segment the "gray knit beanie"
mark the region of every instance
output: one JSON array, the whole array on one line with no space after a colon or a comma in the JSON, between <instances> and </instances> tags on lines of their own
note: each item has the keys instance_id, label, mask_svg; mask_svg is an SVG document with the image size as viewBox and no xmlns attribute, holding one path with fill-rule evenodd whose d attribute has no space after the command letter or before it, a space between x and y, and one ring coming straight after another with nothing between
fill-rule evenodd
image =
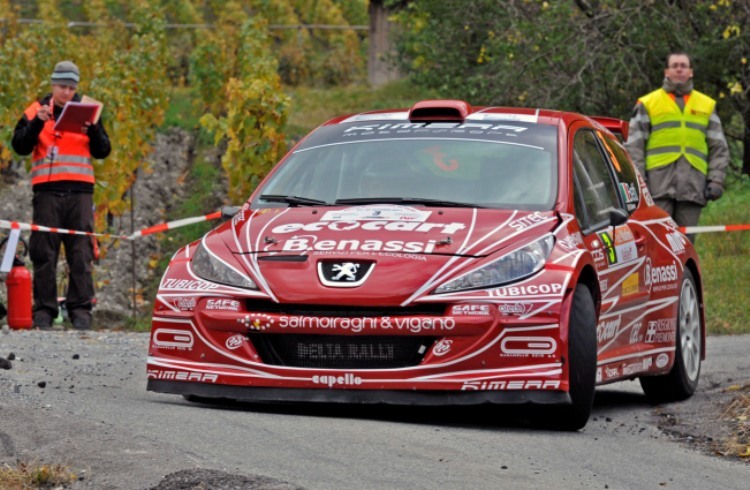
<instances>
[{"instance_id":1,"label":"gray knit beanie","mask_svg":"<svg viewBox=\"0 0 750 490\"><path fill-rule=\"evenodd\" d=\"M64 85L76 88L79 82L79 68L71 61L62 61L57 63L51 76L51 83L53 84Z\"/></svg>"}]
</instances>

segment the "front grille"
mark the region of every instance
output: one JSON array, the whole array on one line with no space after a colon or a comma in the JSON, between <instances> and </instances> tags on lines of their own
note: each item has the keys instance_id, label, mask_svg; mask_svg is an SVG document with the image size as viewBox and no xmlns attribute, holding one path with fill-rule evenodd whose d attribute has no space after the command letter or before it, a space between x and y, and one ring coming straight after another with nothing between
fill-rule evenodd
<instances>
[{"instance_id":1,"label":"front grille","mask_svg":"<svg viewBox=\"0 0 750 490\"><path fill-rule=\"evenodd\" d=\"M423 303L405 307L386 307L334 305L283 304L247 299L246 304L247 312L272 313L277 313L289 315L311 316L347 317L396 316L416 316L420 315L435 316L443 316L446 308L446 304L438 303Z\"/></svg>"},{"instance_id":2,"label":"front grille","mask_svg":"<svg viewBox=\"0 0 750 490\"><path fill-rule=\"evenodd\" d=\"M418 365L436 338L428 337L394 336L353 336L278 334L249 334L250 339L265 364L307 368L349 369L391 369Z\"/></svg>"}]
</instances>

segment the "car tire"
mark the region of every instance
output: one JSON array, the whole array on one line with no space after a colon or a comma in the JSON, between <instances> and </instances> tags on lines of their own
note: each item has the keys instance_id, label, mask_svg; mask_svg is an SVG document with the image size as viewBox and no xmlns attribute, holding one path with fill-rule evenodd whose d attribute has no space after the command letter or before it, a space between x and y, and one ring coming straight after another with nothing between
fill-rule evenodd
<instances>
[{"instance_id":1,"label":"car tire","mask_svg":"<svg viewBox=\"0 0 750 490\"><path fill-rule=\"evenodd\" d=\"M597 316L596 307L590 289L583 284L578 284L574 291L568 325L568 353L567 357L569 384L569 392L572 402L568 405L542 408L536 415L536 425L555 430L574 431L582 429L586 424L592 411L596 380L597 347L596 332Z\"/></svg>"},{"instance_id":2,"label":"car tire","mask_svg":"<svg viewBox=\"0 0 750 490\"><path fill-rule=\"evenodd\" d=\"M702 337L701 332L701 319L697 289L692 273L686 268L683 275L678 303L677 329L675 343L675 358L673 367L667 375L651 376L644 376L639 379L648 400L655 404L679 401L689 398L695 391L700 377Z\"/></svg>"}]
</instances>

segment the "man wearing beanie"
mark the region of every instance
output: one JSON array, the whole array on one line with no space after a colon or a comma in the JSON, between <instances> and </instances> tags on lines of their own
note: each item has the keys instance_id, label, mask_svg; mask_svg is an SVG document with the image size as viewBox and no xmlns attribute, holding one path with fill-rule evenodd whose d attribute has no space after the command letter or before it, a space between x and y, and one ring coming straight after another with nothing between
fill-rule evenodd
<instances>
[{"instance_id":1,"label":"man wearing beanie","mask_svg":"<svg viewBox=\"0 0 750 490\"><path fill-rule=\"evenodd\" d=\"M729 163L729 151L720 120L715 111L715 100L693 88L693 70L691 57L685 52L673 52L667 58L667 64L662 88L639 98L629 125L629 136L625 145L638 169L645 178L655 203L670 214L679 226L694 226L698 224L700 214L707 201L718 199L722 196L726 170Z\"/></svg>"},{"instance_id":2,"label":"man wearing beanie","mask_svg":"<svg viewBox=\"0 0 750 490\"><path fill-rule=\"evenodd\" d=\"M29 106L16 125L12 141L13 148L20 155L32 155L31 173L33 196L33 223L37 225L93 232L93 195L95 179L92 158L102 159L108 156L111 150L110 141L101 121L86 124L79 131L60 131L54 129L55 122L60 116L66 103L82 100L76 92L80 77L79 68L72 61L60 61L55 67L50 79L52 92ZM56 269L61 242L64 246L69 272L69 280L66 303L74 329L85 330L90 328L92 303L94 292L92 275L93 245L90 236L37 232L32 232L30 243L30 256L34 266L33 289L34 296L33 323L36 328L51 329L53 320L58 314Z\"/></svg>"}]
</instances>

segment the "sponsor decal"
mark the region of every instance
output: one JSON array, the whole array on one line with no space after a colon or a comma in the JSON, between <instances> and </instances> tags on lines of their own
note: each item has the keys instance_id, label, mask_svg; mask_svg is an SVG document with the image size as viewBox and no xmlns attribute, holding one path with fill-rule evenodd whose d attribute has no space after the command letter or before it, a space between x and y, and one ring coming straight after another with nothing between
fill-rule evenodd
<instances>
[{"instance_id":1,"label":"sponsor decal","mask_svg":"<svg viewBox=\"0 0 750 490\"><path fill-rule=\"evenodd\" d=\"M299 359L304 360L343 360L347 361L366 360L393 360L395 357L395 348L394 344L369 343L370 344L353 344L343 345L339 343L330 343L321 342L317 343L298 343L296 353Z\"/></svg>"},{"instance_id":2,"label":"sponsor decal","mask_svg":"<svg viewBox=\"0 0 750 490\"><path fill-rule=\"evenodd\" d=\"M662 368L666 366L669 361L669 357L666 353L662 353L657 356L655 365L656 364L657 368Z\"/></svg>"},{"instance_id":3,"label":"sponsor decal","mask_svg":"<svg viewBox=\"0 0 750 490\"><path fill-rule=\"evenodd\" d=\"M604 278L606 279L600 279L600 288L602 293L604 293L608 291L608 278Z\"/></svg>"},{"instance_id":4,"label":"sponsor decal","mask_svg":"<svg viewBox=\"0 0 750 490\"><path fill-rule=\"evenodd\" d=\"M618 367L606 367L605 370L605 375L606 379L608 379L615 378L620 376L620 372Z\"/></svg>"},{"instance_id":5,"label":"sponsor decal","mask_svg":"<svg viewBox=\"0 0 750 490\"><path fill-rule=\"evenodd\" d=\"M643 338L641 334L642 322L635 322L631 328L630 338L629 343L634 344L639 343Z\"/></svg>"},{"instance_id":6,"label":"sponsor decal","mask_svg":"<svg viewBox=\"0 0 750 490\"><path fill-rule=\"evenodd\" d=\"M671 232L666 234L666 238L670 246L671 250L677 254L681 254L685 252L685 241L686 239L682 233L676 232Z\"/></svg>"},{"instance_id":7,"label":"sponsor decal","mask_svg":"<svg viewBox=\"0 0 750 490\"><path fill-rule=\"evenodd\" d=\"M533 305L530 303L507 303L503 304L499 304L498 309L501 314L505 316L521 316L526 314L531 311Z\"/></svg>"},{"instance_id":8,"label":"sponsor decal","mask_svg":"<svg viewBox=\"0 0 750 490\"><path fill-rule=\"evenodd\" d=\"M552 283L550 284L545 284L522 286L501 287L497 289L500 295L507 296L530 296L554 294L561 294L563 287L561 283Z\"/></svg>"},{"instance_id":9,"label":"sponsor decal","mask_svg":"<svg viewBox=\"0 0 750 490\"><path fill-rule=\"evenodd\" d=\"M619 262L628 262L637 258L637 246L635 243L635 239L632 232L628 226L623 226L615 229L615 241L614 239L616 257Z\"/></svg>"},{"instance_id":10,"label":"sponsor decal","mask_svg":"<svg viewBox=\"0 0 750 490\"><path fill-rule=\"evenodd\" d=\"M408 242L397 240L382 241L380 240L360 240L356 239L334 240L322 240L318 241L318 237L310 235L296 236L284 241L282 247L282 251L297 252L313 251L316 252L321 251L325 252L330 251L351 253L359 251L370 252L395 252L418 253L431 253L434 249L436 245L436 240L429 240L426 242L414 241Z\"/></svg>"},{"instance_id":11,"label":"sponsor decal","mask_svg":"<svg viewBox=\"0 0 750 490\"><path fill-rule=\"evenodd\" d=\"M390 133L407 134L413 132L423 133L423 130L455 130L450 132L464 133L471 130L471 134L481 134L503 130L511 132L518 133L528 130L528 128L503 124L472 122L441 122L409 123L405 122L391 123L372 123L355 125L345 129L343 135L350 136ZM523 115L504 115L488 114L482 118L488 120L523 121L536 122L535 116Z\"/></svg>"},{"instance_id":12,"label":"sponsor decal","mask_svg":"<svg viewBox=\"0 0 750 490\"><path fill-rule=\"evenodd\" d=\"M486 304L462 304L460 305L453 305L451 311L451 316L490 316L490 305Z\"/></svg>"},{"instance_id":13,"label":"sponsor decal","mask_svg":"<svg viewBox=\"0 0 750 490\"><path fill-rule=\"evenodd\" d=\"M357 206L341 210L326 212L321 219L323 221L364 221L368 220L387 221L405 221L424 222L432 214L431 211L421 211L415 208L406 206L380 205L372 205L370 206Z\"/></svg>"},{"instance_id":14,"label":"sponsor decal","mask_svg":"<svg viewBox=\"0 0 750 490\"><path fill-rule=\"evenodd\" d=\"M347 255L354 256L371 257L375 256L380 257L388 257L406 260L417 260L426 262L427 258L423 255L407 254L403 253L383 252L352 251L349 251ZM340 252L334 251L323 251L313 250L312 254L316 256L324 256L328 255L341 256Z\"/></svg>"},{"instance_id":15,"label":"sponsor decal","mask_svg":"<svg viewBox=\"0 0 750 490\"><path fill-rule=\"evenodd\" d=\"M627 364L624 363L622 366L622 376L629 376L648 370L653 362L651 357L647 357L638 362Z\"/></svg>"},{"instance_id":16,"label":"sponsor decal","mask_svg":"<svg viewBox=\"0 0 750 490\"><path fill-rule=\"evenodd\" d=\"M650 343L658 343L667 342L674 343L676 336L676 318L661 318L663 319L653 320L648 322L645 339L645 342Z\"/></svg>"},{"instance_id":17,"label":"sponsor decal","mask_svg":"<svg viewBox=\"0 0 750 490\"><path fill-rule=\"evenodd\" d=\"M241 347L244 342L244 336L237 334L232 336L227 339L225 344L228 349L233 350L237 349L237 348Z\"/></svg>"},{"instance_id":18,"label":"sponsor decal","mask_svg":"<svg viewBox=\"0 0 750 490\"><path fill-rule=\"evenodd\" d=\"M314 375L311 381L315 384L320 384L325 385L331 388L336 385L355 386L362 384L362 378L351 373L346 373L342 376L328 375Z\"/></svg>"},{"instance_id":19,"label":"sponsor decal","mask_svg":"<svg viewBox=\"0 0 750 490\"><path fill-rule=\"evenodd\" d=\"M649 190L648 189L645 185L641 185L641 191L644 198L648 206L653 207L655 204Z\"/></svg>"},{"instance_id":20,"label":"sponsor decal","mask_svg":"<svg viewBox=\"0 0 750 490\"><path fill-rule=\"evenodd\" d=\"M317 330L340 330L358 333L367 330L390 330L407 331L413 333L419 333L425 331L434 331L438 332L454 330L456 323L452 317L391 317L387 316L379 317L314 317L298 315L294 316L280 316L278 325L280 329Z\"/></svg>"},{"instance_id":21,"label":"sponsor decal","mask_svg":"<svg viewBox=\"0 0 750 490\"><path fill-rule=\"evenodd\" d=\"M511 390L526 390L530 389L547 390L556 390L560 389L560 381L556 380L522 380L504 381L465 381L461 388L462 391L481 391L494 390L498 391Z\"/></svg>"},{"instance_id":22,"label":"sponsor decal","mask_svg":"<svg viewBox=\"0 0 750 490\"><path fill-rule=\"evenodd\" d=\"M615 228L615 244L620 244L632 241L636 240L635 239L631 230L628 226L624 226Z\"/></svg>"},{"instance_id":23,"label":"sponsor decal","mask_svg":"<svg viewBox=\"0 0 750 490\"><path fill-rule=\"evenodd\" d=\"M313 232L326 230L333 231L351 231L357 229L365 231L373 231L377 232L388 231L402 231L427 233L431 232L451 235L465 228L465 224L459 222L445 223L439 223L408 221L385 221L381 220L375 221L340 220L334 221L323 221L308 223L291 223L280 225L274 228L272 232L276 234L307 232Z\"/></svg>"},{"instance_id":24,"label":"sponsor decal","mask_svg":"<svg viewBox=\"0 0 750 490\"><path fill-rule=\"evenodd\" d=\"M181 311L193 311L195 307L196 303L196 299L193 297L176 297L173 301L174 306Z\"/></svg>"},{"instance_id":25,"label":"sponsor decal","mask_svg":"<svg viewBox=\"0 0 750 490\"><path fill-rule=\"evenodd\" d=\"M240 306L240 302L236 300L228 299L210 299L206 301L205 308L207 310L239 311Z\"/></svg>"},{"instance_id":26,"label":"sponsor decal","mask_svg":"<svg viewBox=\"0 0 750 490\"><path fill-rule=\"evenodd\" d=\"M163 370L153 369L149 369L147 372L147 378L150 379L166 380L185 381L189 381L209 383L216 383L219 375L210 373L205 373L186 371Z\"/></svg>"},{"instance_id":27,"label":"sponsor decal","mask_svg":"<svg viewBox=\"0 0 750 490\"><path fill-rule=\"evenodd\" d=\"M650 290L657 291L677 288L678 271L677 264L674 260L670 265L652 267L651 261L647 260L644 271L644 283Z\"/></svg>"},{"instance_id":28,"label":"sponsor decal","mask_svg":"<svg viewBox=\"0 0 750 490\"><path fill-rule=\"evenodd\" d=\"M597 248L593 248L590 252L591 252L592 256L598 267L604 267L607 263L607 259L604 253L601 249ZM592 244L593 247L598 247L598 244Z\"/></svg>"},{"instance_id":29,"label":"sponsor decal","mask_svg":"<svg viewBox=\"0 0 750 490\"><path fill-rule=\"evenodd\" d=\"M153 334L152 341L155 346L161 349L176 350L191 350L194 344L194 338L192 332L185 330L181 330L162 328L157 328Z\"/></svg>"},{"instance_id":30,"label":"sponsor decal","mask_svg":"<svg viewBox=\"0 0 750 490\"><path fill-rule=\"evenodd\" d=\"M213 289L219 288L219 285L200 280L166 279L159 288L164 289L196 290Z\"/></svg>"},{"instance_id":31,"label":"sponsor decal","mask_svg":"<svg viewBox=\"0 0 750 490\"><path fill-rule=\"evenodd\" d=\"M553 218L550 216L544 216L537 211L516 220L510 222L509 226L520 232L521 231L530 227L537 224Z\"/></svg>"},{"instance_id":32,"label":"sponsor decal","mask_svg":"<svg viewBox=\"0 0 750 490\"><path fill-rule=\"evenodd\" d=\"M605 342L610 340L614 338L621 323L621 317L617 317L617 318L609 320L601 320L597 326L597 339L599 343Z\"/></svg>"},{"instance_id":33,"label":"sponsor decal","mask_svg":"<svg viewBox=\"0 0 750 490\"><path fill-rule=\"evenodd\" d=\"M275 320L269 315L261 313L249 313L240 318L237 318L237 322L252 330L261 331L268 329L275 323Z\"/></svg>"},{"instance_id":34,"label":"sponsor decal","mask_svg":"<svg viewBox=\"0 0 750 490\"><path fill-rule=\"evenodd\" d=\"M238 223L243 222L246 220L246 210L242 210L234 215L232 219L232 227L236 227Z\"/></svg>"},{"instance_id":35,"label":"sponsor decal","mask_svg":"<svg viewBox=\"0 0 750 490\"><path fill-rule=\"evenodd\" d=\"M626 203L637 203L638 199L638 195L637 190L634 184L624 183L620 183L620 190L623 198Z\"/></svg>"},{"instance_id":36,"label":"sponsor decal","mask_svg":"<svg viewBox=\"0 0 750 490\"><path fill-rule=\"evenodd\" d=\"M576 232L563 239L558 241L559 245L564 249L568 251L575 249L582 248L584 244L581 232Z\"/></svg>"},{"instance_id":37,"label":"sponsor decal","mask_svg":"<svg viewBox=\"0 0 750 490\"><path fill-rule=\"evenodd\" d=\"M596 371L596 382L598 383L602 381L603 379L603 375L602 368L600 367L598 367Z\"/></svg>"},{"instance_id":38,"label":"sponsor decal","mask_svg":"<svg viewBox=\"0 0 750 490\"><path fill-rule=\"evenodd\" d=\"M449 339L443 339L437 342L433 348L433 355L438 357L446 354L452 349L453 340Z\"/></svg>"},{"instance_id":39,"label":"sponsor decal","mask_svg":"<svg viewBox=\"0 0 750 490\"><path fill-rule=\"evenodd\" d=\"M503 339L500 346L502 355L515 356L538 356L554 354L557 348L557 342L553 337L541 336L537 337L533 336L510 336Z\"/></svg>"},{"instance_id":40,"label":"sponsor decal","mask_svg":"<svg viewBox=\"0 0 750 490\"><path fill-rule=\"evenodd\" d=\"M621 288L621 295L626 296L638 293L639 289L639 274L636 272L627 277L622 283Z\"/></svg>"}]
</instances>

